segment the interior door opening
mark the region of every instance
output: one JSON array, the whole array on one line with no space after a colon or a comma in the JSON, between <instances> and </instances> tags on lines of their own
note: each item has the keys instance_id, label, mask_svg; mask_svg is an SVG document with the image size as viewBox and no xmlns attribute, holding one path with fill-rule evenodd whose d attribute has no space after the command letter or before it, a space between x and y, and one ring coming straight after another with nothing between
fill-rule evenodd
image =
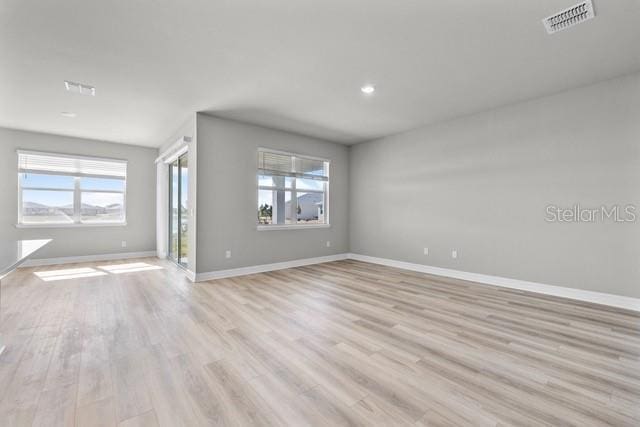
<instances>
[{"instance_id":1,"label":"interior door opening","mask_svg":"<svg viewBox=\"0 0 640 427\"><path fill-rule=\"evenodd\" d=\"M182 266L187 267L188 261L188 214L189 210L188 195L188 162L187 153L184 153L169 165L169 219L169 258Z\"/></svg>"}]
</instances>

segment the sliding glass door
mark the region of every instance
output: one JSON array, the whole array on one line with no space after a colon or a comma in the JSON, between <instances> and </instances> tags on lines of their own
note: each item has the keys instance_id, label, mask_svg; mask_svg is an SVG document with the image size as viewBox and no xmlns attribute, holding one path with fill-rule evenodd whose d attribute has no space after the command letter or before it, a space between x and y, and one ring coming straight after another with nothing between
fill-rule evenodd
<instances>
[{"instance_id":1,"label":"sliding glass door","mask_svg":"<svg viewBox=\"0 0 640 427\"><path fill-rule=\"evenodd\" d=\"M169 210L169 256L177 263L186 267L188 262L188 211L189 207L188 202L188 166L187 153L185 153L169 165Z\"/></svg>"}]
</instances>

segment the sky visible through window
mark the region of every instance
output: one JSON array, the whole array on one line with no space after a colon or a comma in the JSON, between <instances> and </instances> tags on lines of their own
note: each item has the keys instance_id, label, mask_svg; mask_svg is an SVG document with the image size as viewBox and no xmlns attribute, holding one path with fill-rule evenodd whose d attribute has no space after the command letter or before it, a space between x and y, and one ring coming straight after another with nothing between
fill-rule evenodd
<instances>
[{"instance_id":1,"label":"sky visible through window","mask_svg":"<svg viewBox=\"0 0 640 427\"><path fill-rule=\"evenodd\" d=\"M74 177L59 175L51 175L28 173L21 173L19 177L22 187L37 188L66 189L70 190L69 192L63 191L31 191L25 190L28 201L54 207L61 207L69 204L69 198L74 188ZM90 178L81 178L81 189L83 190L82 203L104 206L115 203L122 203L122 196L118 194L102 193L91 193L90 190L103 190L124 191L124 180L112 179Z\"/></svg>"},{"instance_id":2,"label":"sky visible through window","mask_svg":"<svg viewBox=\"0 0 640 427\"><path fill-rule=\"evenodd\" d=\"M324 182L316 180L310 179L297 178L296 185L298 191L310 190L323 191L324 189ZM263 204L272 205L273 201L272 193L268 191L259 191L258 198L259 196L258 205L265 205ZM274 186L273 176L259 175L258 178L259 186ZM287 177L285 184L285 189L291 189L291 182L293 178Z\"/></svg>"},{"instance_id":3,"label":"sky visible through window","mask_svg":"<svg viewBox=\"0 0 640 427\"><path fill-rule=\"evenodd\" d=\"M185 168L181 170L181 195L183 199L183 204L186 203L184 208L188 208L188 169ZM176 192L177 190L177 173L175 167L173 170L174 177L172 181L173 187L173 191ZM176 208L178 207L177 192L176 195L173 199L173 207Z\"/></svg>"}]
</instances>

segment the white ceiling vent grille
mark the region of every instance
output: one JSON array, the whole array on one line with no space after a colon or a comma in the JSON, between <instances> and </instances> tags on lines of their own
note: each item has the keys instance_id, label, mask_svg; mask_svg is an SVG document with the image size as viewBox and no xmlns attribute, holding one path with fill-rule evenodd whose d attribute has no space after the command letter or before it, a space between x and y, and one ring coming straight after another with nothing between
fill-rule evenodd
<instances>
[{"instance_id":1,"label":"white ceiling vent grille","mask_svg":"<svg viewBox=\"0 0 640 427\"><path fill-rule=\"evenodd\" d=\"M88 85L70 81L64 80L65 88L68 92L75 93L83 95L91 96L95 96L96 90L95 92L95 87Z\"/></svg>"},{"instance_id":2,"label":"white ceiling vent grille","mask_svg":"<svg viewBox=\"0 0 640 427\"><path fill-rule=\"evenodd\" d=\"M590 0L586 0L542 20L543 23L548 33L551 34L566 29L595 17L592 1Z\"/></svg>"}]
</instances>

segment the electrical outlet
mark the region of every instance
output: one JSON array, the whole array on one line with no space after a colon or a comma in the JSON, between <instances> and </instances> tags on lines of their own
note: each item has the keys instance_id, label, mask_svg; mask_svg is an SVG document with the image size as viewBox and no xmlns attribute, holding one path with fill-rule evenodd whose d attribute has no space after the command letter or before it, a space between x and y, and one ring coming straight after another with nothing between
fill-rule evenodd
<instances>
[{"instance_id":1,"label":"electrical outlet","mask_svg":"<svg viewBox=\"0 0 640 427\"><path fill-rule=\"evenodd\" d=\"M452 250L451 255L453 259L457 259L458 254L457 250L453 249L455 250Z\"/></svg>"},{"instance_id":2,"label":"electrical outlet","mask_svg":"<svg viewBox=\"0 0 640 427\"><path fill-rule=\"evenodd\" d=\"M423 251L424 255L429 255L429 251L428 247L425 247Z\"/></svg>"},{"instance_id":3,"label":"electrical outlet","mask_svg":"<svg viewBox=\"0 0 640 427\"><path fill-rule=\"evenodd\" d=\"M330 241L326 241L326 247L331 247L331 242Z\"/></svg>"},{"instance_id":4,"label":"electrical outlet","mask_svg":"<svg viewBox=\"0 0 640 427\"><path fill-rule=\"evenodd\" d=\"M230 250L226 250L225 255L225 256L227 259L231 258L231 252Z\"/></svg>"},{"instance_id":5,"label":"electrical outlet","mask_svg":"<svg viewBox=\"0 0 640 427\"><path fill-rule=\"evenodd\" d=\"M121 246L122 248L126 248L127 246L127 241L121 241Z\"/></svg>"}]
</instances>

